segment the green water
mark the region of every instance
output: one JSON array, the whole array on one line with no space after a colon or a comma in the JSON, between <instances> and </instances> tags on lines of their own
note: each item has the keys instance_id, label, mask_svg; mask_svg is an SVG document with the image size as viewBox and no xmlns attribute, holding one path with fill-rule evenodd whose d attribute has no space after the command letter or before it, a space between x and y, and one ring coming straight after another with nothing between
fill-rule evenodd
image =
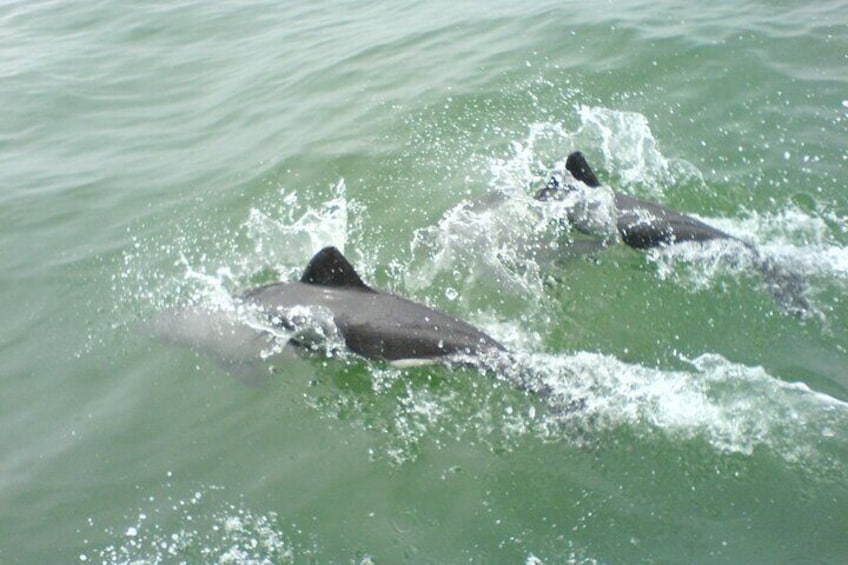
<instances>
[{"instance_id":1,"label":"green water","mask_svg":"<svg viewBox=\"0 0 848 565\"><path fill-rule=\"evenodd\" d=\"M848 12L842 2L714 3L612 1L593 5L553 2L118 3L8 2L0 8L0 554L2 563L848 563L848 112ZM328 243L342 248L368 282L451 312L487 330L515 352L517 367L500 375L450 367L399 369L349 356L270 359L235 365L215 355L151 338L147 322L176 304L218 305L254 284L296 277L313 253ZM783 311L738 247L707 244L644 254L618 245L586 254L569 253L566 244L575 236L530 197L569 151L582 149L602 179L618 190L690 213L742 239L805 280L811 311L802 318ZM516 375L531 374L545 394L523 393L516 385ZM496 206L465 208L495 191L504 195Z\"/></svg>"}]
</instances>

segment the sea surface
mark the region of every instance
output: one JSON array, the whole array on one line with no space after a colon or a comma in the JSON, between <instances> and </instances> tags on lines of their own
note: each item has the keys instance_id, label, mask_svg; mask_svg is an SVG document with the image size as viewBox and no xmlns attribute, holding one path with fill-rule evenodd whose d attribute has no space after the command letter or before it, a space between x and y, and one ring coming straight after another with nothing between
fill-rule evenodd
<instances>
[{"instance_id":1,"label":"sea surface","mask_svg":"<svg viewBox=\"0 0 848 565\"><path fill-rule=\"evenodd\" d=\"M845 1L542 1L123 2L56 0L0 3L0 564L512 563L517 564L848 564L848 5ZM205 349L173 343L151 329L164 313L189 306L231 312L239 294L256 285L297 278L311 256L326 244L341 248L367 283L445 310L487 331L509 347L514 365L493 370L456 365L398 368L325 346L301 355L267 349L235 360L224 343ZM581 150L607 187L691 214L747 243L688 244L645 252L573 229L563 203L540 203L532 197L573 150ZM788 310L754 265L751 250L797 280L808 309ZM568 203L592 214L597 202Z\"/></svg>"}]
</instances>

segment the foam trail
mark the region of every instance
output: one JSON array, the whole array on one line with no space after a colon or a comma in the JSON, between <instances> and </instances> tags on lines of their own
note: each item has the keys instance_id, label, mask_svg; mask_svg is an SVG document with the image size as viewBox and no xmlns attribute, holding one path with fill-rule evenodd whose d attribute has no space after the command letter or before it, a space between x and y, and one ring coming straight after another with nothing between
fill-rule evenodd
<instances>
[{"instance_id":1,"label":"foam trail","mask_svg":"<svg viewBox=\"0 0 848 565\"><path fill-rule=\"evenodd\" d=\"M789 383L775 378L759 367L748 367L730 362L717 354L706 354L689 361L693 371L665 371L625 363L611 356L597 353L579 352L567 354L517 353L506 364L503 359L492 359L490 366L499 379L529 391L544 399L550 410L536 428L545 438L570 440L578 430L583 440L587 429L596 434L625 426L646 438L658 432L680 440L703 439L718 451L751 455L758 448L770 450L792 464L816 464L821 469L840 467L839 456L831 456L834 450L843 452L848 446L840 431L848 427L848 403L814 391L802 383Z\"/></svg>"},{"instance_id":2,"label":"foam trail","mask_svg":"<svg viewBox=\"0 0 848 565\"><path fill-rule=\"evenodd\" d=\"M789 208L773 213L752 213L743 219L709 219L711 223L744 240L754 240L765 255L781 263L790 265L809 276L818 276L840 280L848 280L848 248L834 241L833 226L842 231L848 230L848 218L832 218L828 222L826 218L813 216L797 208Z\"/></svg>"},{"instance_id":3,"label":"foam trail","mask_svg":"<svg viewBox=\"0 0 848 565\"><path fill-rule=\"evenodd\" d=\"M607 354L585 352L549 354L520 352L494 353L488 358L456 359L457 365L445 371L437 368L405 370L369 362L369 390L356 397L344 392L343 414L339 414L340 400L326 403L327 394L317 391L312 406L330 417L361 418L370 429L380 433L379 446L370 451L373 457L385 456L391 464L402 465L417 459L423 443L439 445L445 441L465 440L505 451L520 448L530 436L583 448L604 445L610 437L625 435L632 442L648 444L672 441L676 446L690 442L706 445L716 456L733 455L744 458L773 457L817 480L845 480L848 474L844 459L848 443L842 432L848 425L848 403L810 389L806 384L781 381L760 367L750 367L734 363L716 354L705 354L687 361L688 368L667 370L627 363ZM424 386L435 374L449 382L444 386Z\"/></svg>"}]
</instances>

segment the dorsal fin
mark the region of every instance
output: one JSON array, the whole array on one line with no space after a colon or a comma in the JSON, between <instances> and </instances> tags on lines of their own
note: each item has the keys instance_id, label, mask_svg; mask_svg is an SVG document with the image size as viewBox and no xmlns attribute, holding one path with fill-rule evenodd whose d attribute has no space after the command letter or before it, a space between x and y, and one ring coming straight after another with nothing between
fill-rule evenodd
<instances>
[{"instance_id":1,"label":"dorsal fin","mask_svg":"<svg viewBox=\"0 0 848 565\"><path fill-rule=\"evenodd\" d=\"M601 185L596 176L586 161L585 157L581 152L577 151L570 154L567 159L566 168L576 179L591 187L597 187Z\"/></svg>"},{"instance_id":2,"label":"dorsal fin","mask_svg":"<svg viewBox=\"0 0 848 565\"><path fill-rule=\"evenodd\" d=\"M344 287L353 287L371 290L361 279L353 267L337 248L329 246L319 251L308 263L300 280L303 283L321 286Z\"/></svg>"}]
</instances>

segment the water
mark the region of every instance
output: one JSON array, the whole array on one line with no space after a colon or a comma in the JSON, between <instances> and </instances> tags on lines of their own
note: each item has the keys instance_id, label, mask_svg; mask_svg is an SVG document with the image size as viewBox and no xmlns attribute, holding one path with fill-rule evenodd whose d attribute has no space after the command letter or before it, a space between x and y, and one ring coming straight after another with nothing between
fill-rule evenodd
<instances>
[{"instance_id":1,"label":"water","mask_svg":"<svg viewBox=\"0 0 848 565\"><path fill-rule=\"evenodd\" d=\"M5 4L0 10L0 286L0 454L0 563L844 563L848 558L848 195L848 60L848 12L841 2L721 3L696 8L684 2L533 3L241 3L231 6L52 2ZM296 277L314 251L330 243L344 249L366 281L449 311L489 331L513 350L512 364L491 372L460 367L399 369L350 357L269 358L235 366L213 352L197 352L150 338L149 321L178 304L226 305L246 287ZM619 246L577 254L565 244L579 237L530 196L571 150L581 149L604 181L623 192L689 212L755 246L762 255L804 276L812 309L806 318L785 313L736 247L719 244L641 253Z\"/></svg>"}]
</instances>

